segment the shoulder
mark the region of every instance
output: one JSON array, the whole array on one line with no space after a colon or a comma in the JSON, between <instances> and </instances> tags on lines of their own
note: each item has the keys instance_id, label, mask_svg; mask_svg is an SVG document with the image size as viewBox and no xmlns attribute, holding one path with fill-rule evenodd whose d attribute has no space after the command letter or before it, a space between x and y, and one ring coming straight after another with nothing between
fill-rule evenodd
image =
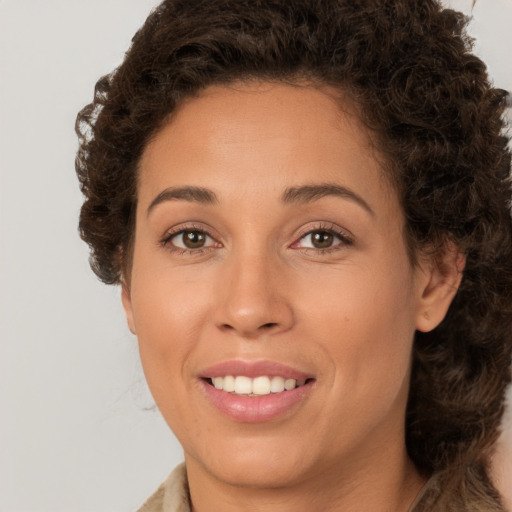
<instances>
[{"instance_id":1,"label":"shoulder","mask_svg":"<svg viewBox=\"0 0 512 512\"><path fill-rule=\"evenodd\" d=\"M176 467L165 481L160 486L153 495L149 497L143 505L139 508L137 512L190 512L188 485L185 464L183 463Z\"/></svg>"}]
</instances>

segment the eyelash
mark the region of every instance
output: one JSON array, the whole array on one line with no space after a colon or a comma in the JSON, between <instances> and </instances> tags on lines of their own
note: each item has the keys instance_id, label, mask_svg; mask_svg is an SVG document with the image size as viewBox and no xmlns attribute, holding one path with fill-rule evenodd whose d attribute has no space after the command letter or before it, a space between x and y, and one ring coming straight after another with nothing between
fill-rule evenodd
<instances>
[{"instance_id":1,"label":"eyelash","mask_svg":"<svg viewBox=\"0 0 512 512\"><path fill-rule=\"evenodd\" d=\"M179 255L199 255L222 246L217 240L203 227L192 225L190 226L181 226L170 232L160 241L161 245L172 253ZM342 249L347 246L351 246L354 242L353 237L333 224L319 224L319 225L300 233L298 237L289 247L292 248L297 244L308 236L314 233L327 233L340 240L340 242L327 248L302 247L296 247L295 250L300 250L306 253L314 252L316 254L328 254ZM191 248L183 248L172 245L172 239L187 232L195 232L203 235L214 241L213 245L193 249Z\"/></svg>"},{"instance_id":2,"label":"eyelash","mask_svg":"<svg viewBox=\"0 0 512 512\"><path fill-rule=\"evenodd\" d=\"M325 224L321 222L319 225L309 229L300 234L297 240L293 242L292 247L313 233L327 233L340 240L340 242L334 244L330 247L326 248L319 248L309 247L298 248L296 249L301 250L306 253L310 253L311 251L315 254L327 254L341 250L346 247L353 245L354 241L352 235L343 230L342 230L332 223Z\"/></svg>"},{"instance_id":3,"label":"eyelash","mask_svg":"<svg viewBox=\"0 0 512 512\"><path fill-rule=\"evenodd\" d=\"M216 248L215 245L219 243L215 241L215 238L203 227L201 226L190 225L185 227L181 226L170 232L160 241L160 244L169 251L177 255L199 255ZM177 247L171 244L172 239L187 232L194 232L202 234L211 239L216 243L206 247L201 247L194 249Z\"/></svg>"}]
</instances>

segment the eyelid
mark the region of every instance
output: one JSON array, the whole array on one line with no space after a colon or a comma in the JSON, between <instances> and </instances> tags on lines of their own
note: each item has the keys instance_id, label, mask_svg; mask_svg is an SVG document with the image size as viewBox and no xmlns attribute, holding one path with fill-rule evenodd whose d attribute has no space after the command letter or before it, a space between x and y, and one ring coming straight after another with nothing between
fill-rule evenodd
<instances>
[{"instance_id":1,"label":"eyelid","mask_svg":"<svg viewBox=\"0 0 512 512\"><path fill-rule=\"evenodd\" d=\"M219 237L211 233L215 230L201 223L183 223L170 228L159 241L159 245L172 252L179 253L198 254L210 250L222 247L222 243L218 241ZM294 249L306 251L310 250L318 253L335 251L354 244L354 237L351 232L331 222L320 222L316 224L310 222L300 230L296 235L293 243L289 247ZM213 241L213 244L193 249L189 248L179 247L171 243L173 238L187 231L196 231L202 233ZM326 232L331 234L340 240L340 242L328 248L298 247L297 244L307 236L316 232Z\"/></svg>"},{"instance_id":2,"label":"eyelid","mask_svg":"<svg viewBox=\"0 0 512 512\"><path fill-rule=\"evenodd\" d=\"M307 250L311 250L317 252L327 252L339 249L343 247L353 245L354 241L354 236L346 229L342 228L331 222L322 222L316 225L312 225L310 224L303 228L299 232L295 240L291 245L292 248ZM324 249L301 247L293 247L307 236L316 232L327 232L340 239L340 243Z\"/></svg>"},{"instance_id":3,"label":"eyelid","mask_svg":"<svg viewBox=\"0 0 512 512\"><path fill-rule=\"evenodd\" d=\"M212 230L208 227L202 224L198 224L182 223L166 231L163 237L160 239L159 244L167 250L181 254L187 253L190 254L196 254L222 246L222 244L218 241L216 236L212 234ZM180 247L172 244L172 239L187 231L194 231L202 233L207 237L211 239L214 243L209 245L193 249L191 248Z\"/></svg>"}]
</instances>

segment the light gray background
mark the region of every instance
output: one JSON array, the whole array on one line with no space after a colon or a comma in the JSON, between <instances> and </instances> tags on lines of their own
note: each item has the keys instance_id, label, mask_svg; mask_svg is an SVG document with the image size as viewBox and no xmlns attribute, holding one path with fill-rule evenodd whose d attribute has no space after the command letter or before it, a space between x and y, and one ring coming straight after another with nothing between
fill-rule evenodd
<instances>
[{"instance_id":1,"label":"light gray background","mask_svg":"<svg viewBox=\"0 0 512 512\"><path fill-rule=\"evenodd\" d=\"M152 405L138 361L136 342L125 326L118 289L100 285L88 268L86 246L78 239L76 225L81 199L74 173L74 156L77 145L73 129L76 112L91 99L95 79L119 64L133 34L157 2L153 0L0 0L0 512L111 512L134 511L182 458L181 449ZM512 0L478 0L471 32L478 36L477 52L486 60L497 85L512 91ZM509 419L500 453L510 468L508 476L502 471L502 484L512 489L512 423ZM450 3L468 12L473 0L454 0Z\"/></svg>"}]
</instances>

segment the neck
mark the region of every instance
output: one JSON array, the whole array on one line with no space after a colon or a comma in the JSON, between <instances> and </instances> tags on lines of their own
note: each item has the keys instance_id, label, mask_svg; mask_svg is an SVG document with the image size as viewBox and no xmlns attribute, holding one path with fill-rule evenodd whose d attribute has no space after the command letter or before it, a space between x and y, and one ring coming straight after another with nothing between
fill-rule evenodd
<instances>
[{"instance_id":1,"label":"neck","mask_svg":"<svg viewBox=\"0 0 512 512\"><path fill-rule=\"evenodd\" d=\"M219 480L192 458L186 456L187 471L191 496L192 512L206 512L212 510L221 510L225 512L310 512L311 510L357 512L362 510L374 512L407 512L414 499L425 483L425 479L420 475L406 454L404 445L399 454L392 453L389 445L380 446L378 461L374 452L368 454L369 458L361 457L358 464L351 463L349 468L346 464L326 469L320 474L281 486L263 488L259 487L239 486Z\"/></svg>"}]
</instances>

